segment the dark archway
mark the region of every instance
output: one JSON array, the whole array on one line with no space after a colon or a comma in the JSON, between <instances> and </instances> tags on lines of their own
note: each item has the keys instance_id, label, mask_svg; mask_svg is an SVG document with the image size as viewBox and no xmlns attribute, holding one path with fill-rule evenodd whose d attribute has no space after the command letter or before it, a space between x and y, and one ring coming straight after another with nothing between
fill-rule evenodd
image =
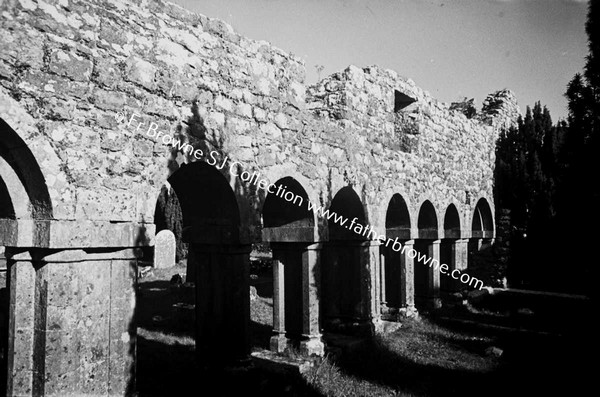
<instances>
[{"instance_id":1,"label":"dark archway","mask_svg":"<svg viewBox=\"0 0 600 397\"><path fill-rule=\"evenodd\" d=\"M0 158L8 164L18 179L18 182L22 187L26 193L27 197L18 197L19 200L26 200L29 204L28 215L16 213L17 217L26 217L34 219L53 219L53 210L49 194L46 185L44 176L33 154L30 150L27 145L11 127L2 119L0 119ZM11 181L6 180L2 183L8 186ZM16 208L18 204L13 200L14 207Z\"/></svg>"},{"instance_id":2,"label":"dark archway","mask_svg":"<svg viewBox=\"0 0 600 397\"><path fill-rule=\"evenodd\" d=\"M324 328L329 331L350 332L349 324L358 323L368 317L368 311L365 306L366 297L362 293L361 279L364 256L362 243L367 239L364 235L366 223L366 217L361 200L352 187L346 186L336 193L328 211L335 214L328 220L329 240L323 254L324 258L322 268L322 302L321 306Z\"/></svg>"},{"instance_id":3,"label":"dark archway","mask_svg":"<svg viewBox=\"0 0 600 397\"><path fill-rule=\"evenodd\" d=\"M433 260L439 261L438 218L433 204L429 200L425 200L420 207L417 224L418 228L418 238L415 242L415 249L417 252L417 258L415 258L414 280L415 296L415 304L417 309L421 310L437 306L438 302L439 286L439 272L431 266Z\"/></svg>"},{"instance_id":4,"label":"dark archway","mask_svg":"<svg viewBox=\"0 0 600 397\"><path fill-rule=\"evenodd\" d=\"M182 165L168 180L175 191L181 206L183 217L183 241L189 243L188 261L195 267L196 305L196 351L199 361L211 365L219 365L234 361L246 359L249 353L248 336L249 308L249 287L248 260L249 249L240 245L240 215L235 195L224 176L215 168L203 162Z\"/></svg>"},{"instance_id":5,"label":"dark archway","mask_svg":"<svg viewBox=\"0 0 600 397\"><path fill-rule=\"evenodd\" d=\"M292 177L285 177L275 182L265 200L262 213L263 223L263 241L270 243L273 259L273 329L274 333L269 344L274 351L283 351L290 342L297 347L305 347L308 339L319 336L318 321L318 313L311 313L311 309L318 301L316 286L318 282L318 272L315 278L316 264L309 250L315 239L314 213L308 207L309 197L302 185ZM311 315L316 315L316 329L311 329Z\"/></svg>"},{"instance_id":6,"label":"dark archway","mask_svg":"<svg viewBox=\"0 0 600 397\"><path fill-rule=\"evenodd\" d=\"M402 254L398 251L394 251L391 246L387 246L382 245L381 250L384 261L383 265L384 269L383 285L384 293L382 297L382 303L384 310L387 309L393 314L407 303L403 301L403 293L402 289L405 288L406 282L405 277L406 273L405 264L406 256ZM386 237L393 240L397 238L402 244L411 238L411 226L409 210L405 200L400 194L394 194L389 202L386 214Z\"/></svg>"},{"instance_id":7,"label":"dark archway","mask_svg":"<svg viewBox=\"0 0 600 397\"><path fill-rule=\"evenodd\" d=\"M457 258L456 246L455 241L461 237L460 218L457 208L454 204L450 204L446 209L444 217L444 237L440 245L440 257L441 263L448 265L448 273L451 273L457 266L456 258ZM457 290L458 286L458 282L447 275L440 275L440 289L442 294L449 294Z\"/></svg>"},{"instance_id":8,"label":"dark archway","mask_svg":"<svg viewBox=\"0 0 600 397\"><path fill-rule=\"evenodd\" d=\"M480 198L477 202L476 206L474 210L471 225L471 237L468 243L468 268L472 271L476 272L485 271L485 265L478 253L486 250L491 247L494 236L494 218L488 201L484 198Z\"/></svg>"},{"instance_id":9,"label":"dark archway","mask_svg":"<svg viewBox=\"0 0 600 397\"><path fill-rule=\"evenodd\" d=\"M293 197L289 195L289 200L284 199L281 194L269 193L265 200L262 213L263 219L263 226L266 228L277 228L281 227L290 228L310 228L314 227L314 220L312 211L308 209L308 195L300 183L292 177L285 177L272 184L276 187L271 189L274 193L281 185L282 191L293 193Z\"/></svg>"},{"instance_id":10,"label":"dark archway","mask_svg":"<svg viewBox=\"0 0 600 397\"><path fill-rule=\"evenodd\" d=\"M472 238L493 238L494 225L493 216L490 206L488 202L485 198L478 199L478 201L474 211L472 222Z\"/></svg>"},{"instance_id":11,"label":"dark archway","mask_svg":"<svg viewBox=\"0 0 600 397\"><path fill-rule=\"evenodd\" d=\"M7 264L4 252L16 244L18 234L24 231L33 234L23 239L31 238L33 242L41 245L49 241L49 227L43 227L38 230L31 230L27 228L19 229L18 221L24 219L49 220L53 218L53 208L42 171L33 154L25 142L4 120L0 118L0 247L0 295L0 390L7 391L7 381L13 380L6 378L7 373L20 370L16 368L8 368L8 356L13 354L12 361L14 366L20 357L31 357L33 351L9 351L9 327L27 329L31 323L19 323L14 313L17 308L15 298L20 293L11 293L11 289L25 293L34 294L31 290L31 284L11 285L10 280L11 269ZM40 365L39 360L43 361L44 357L34 356L32 365L36 366Z\"/></svg>"}]
</instances>

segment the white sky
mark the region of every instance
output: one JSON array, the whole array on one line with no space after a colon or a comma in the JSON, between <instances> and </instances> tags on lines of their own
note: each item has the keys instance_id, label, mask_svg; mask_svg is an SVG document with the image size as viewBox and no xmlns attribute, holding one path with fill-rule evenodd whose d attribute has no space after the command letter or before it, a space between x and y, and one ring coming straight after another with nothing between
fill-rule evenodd
<instances>
[{"instance_id":1,"label":"white sky","mask_svg":"<svg viewBox=\"0 0 600 397\"><path fill-rule=\"evenodd\" d=\"M479 106L487 94L498 89L508 88L514 91L522 109L538 100L548 106L554 121L566 115L566 100L563 95L567 84L574 74L582 70L587 52L587 38L584 28L587 11L587 2L579 0L197 0L173 0L187 9L227 21L238 32L252 39L268 41L287 52L291 52L306 60L307 82L311 84L317 81L316 64L325 66L321 75L325 76L353 64L361 67L375 64L395 70L401 75L412 78L417 84L442 101L451 102L462 97L475 98Z\"/></svg>"}]
</instances>

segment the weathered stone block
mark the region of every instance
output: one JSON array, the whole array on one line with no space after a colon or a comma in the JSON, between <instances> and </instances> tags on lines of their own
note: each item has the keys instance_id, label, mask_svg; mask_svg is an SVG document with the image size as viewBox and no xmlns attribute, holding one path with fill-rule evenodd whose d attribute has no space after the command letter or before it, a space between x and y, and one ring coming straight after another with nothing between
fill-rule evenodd
<instances>
[{"instance_id":1,"label":"weathered stone block","mask_svg":"<svg viewBox=\"0 0 600 397\"><path fill-rule=\"evenodd\" d=\"M91 61L71 52L67 52L60 50L58 50L52 53L49 65L49 70L61 76L69 77L77 81L89 81L93 67L93 63Z\"/></svg>"}]
</instances>

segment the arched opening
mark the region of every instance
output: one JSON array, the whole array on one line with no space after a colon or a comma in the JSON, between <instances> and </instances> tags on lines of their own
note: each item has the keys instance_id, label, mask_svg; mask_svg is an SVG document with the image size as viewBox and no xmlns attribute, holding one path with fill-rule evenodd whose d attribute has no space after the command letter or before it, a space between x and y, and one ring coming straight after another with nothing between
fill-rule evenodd
<instances>
[{"instance_id":1,"label":"arched opening","mask_svg":"<svg viewBox=\"0 0 600 397\"><path fill-rule=\"evenodd\" d=\"M248 340L249 300L248 248L240 245L240 216L236 198L225 177L214 168L204 162L196 162L182 165L168 180L175 191L180 202L183 218L183 241L189 243L188 267L194 267L196 294L196 353L199 361L212 365L219 365L234 361L246 359L249 353Z\"/></svg>"},{"instance_id":2,"label":"arched opening","mask_svg":"<svg viewBox=\"0 0 600 397\"><path fill-rule=\"evenodd\" d=\"M362 203L360 199L352 187L348 186L343 188L334 196L329 209L330 214L335 213L328 221L329 240L324 251L324 257L322 269L322 310L324 329L339 332L354 332L353 323L362 325L368 317L367 296L362 292L361 278L365 256L364 248L365 236L366 218Z\"/></svg>"},{"instance_id":3,"label":"arched opening","mask_svg":"<svg viewBox=\"0 0 600 397\"><path fill-rule=\"evenodd\" d=\"M275 193L269 193L266 198L263 207L263 226L266 228L280 228L293 229L297 231L306 230L310 232L314 226L313 212L307 208L309 199L305 190L299 182L291 177L285 177L274 183L275 187L272 189ZM275 194L279 187L282 189L280 195ZM292 195L287 195L289 191Z\"/></svg>"},{"instance_id":4,"label":"arched opening","mask_svg":"<svg viewBox=\"0 0 600 397\"><path fill-rule=\"evenodd\" d=\"M407 269L406 254L393 250L391 245L386 246L382 244L381 248L383 259L382 267L384 271L382 279L385 283L382 287L382 309L390 314L395 316L400 308L406 307L407 303L406 291L407 287L407 281L406 276L411 270ZM389 202L386 214L386 219L385 223L387 239L397 240L404 246L405 242L411 238L411 227L409 210L403 197L399 194L394 194Z\"/></svg>"},{"instance_id":5,"label":"arched opening","mask_svg":"<svg viewBox=\"0 0 600 397\"><path fill-rule=\"evenodd\" d=\"M434 269L436 260L439 268L440 254L440 243L438 233L438 220L434 206L429 200L425 200L420 208L418 218L418 238L415 242L415 249L417 253L415 260L414 280L415 296L415 306L420 310L439 307L439 281L440 279L439 270Z\"/></svg>"},{"instance_id":6,"label":"arched opening","mask_svg":"<svg viewBox=\"0 0 600 397\"><path fill-rule=\"evenodd\" d=\"M34 333L28 321L23 322L23 316L15 316L16 302L9 301L20 294L33 296L32 283L35 273L31 274L32 278L28 280L21 280L15 285L11 285L10 279L13 266L6 261L7 249L16 243L18 233L27 232L34 234L40 241L47 237L42 231L32 230L19 230L18 220L43 219L52 219L52 205L43 174L33 154L25 142L21 138L4 120L0 118L0 390L6 391L12 377L7 378L7 373L13 373L19 369L8 367L9 362L15 363L24 358L30 359L33 354L32 350L21 349L9 352L9 326L13 329L21 328L21 332ZM35 302L20 302L21 306L33 309ZM39 364L38 360L43 360L45 357L33 356L34 366ZM18 387L11 387L12 390L18 390ZM10 354L13 360L8 361ZM13 288L16 293L10 293Z\"/></svg>"},{"instance_id":7,"label":"arched opening","mask_svg":"<svg viewBox=\"0 0 600 397\"><path fill-rule=\"evenodd\" d=\"M449 265L447 272L450 273L457 268L457 256L460 252L457 252L456 241L461 238L460 227L460 217L457 209L454 204L450 204L446 209L444 217L444 237L441 242L440 247L440 253L441 263ZM443 296L446 296L456 291L458 287L458 282L448 275L440 275L440 289Z\"/></svg>"},{"instance_id":8,"label":"arched opening","mask_svg":"<svg viewBox=\"0 0 600 397\"><path fill-rule=\"evenodd\" d=\"M18 194L17 189L22 190L27 194L23 197L19 195L18 200L12 200L16 210L21 207L22 202L30 204L23 208L24 212L16 214L18 218L47 219L52 219L52 205L43 174L33 154L30 150L27 145L10 127L4 120L0 119L0 157L2 161L0 165L5 184L11 189L11 194ZM7 176L9 173L16 177Z\"/></svg>"},{"instance_id":9,"label":"arched opening","mask_svg":"<svg viewBox=\"0 0 600 397\"><path fill-rule=\"evenodd\" d=\"M484 198L480 198L477 202L476 206L474 210L471 225L471 237L468 243L468 267L471 271L480 272L486 267L484 263L488 261L484 258L486 256L483 251L488 251L493 242L494 234L494 218L488 201Z\"/></svg>"},{"instance_id":10,"label":"arched opening","mask_svg":"<svg viewBox=\"0 0 600 397\"><path fill-rule=\"evenodd\" d=\"M306 351L310 338L315 339L314 343L320 343L318 324L318 313L314 312L318 300L315 282L319 278L315 273L317 263L313 245L315 236L314 213L308 208L309 196L300 183L292 177L285 177L276 182L265 200L262 213L263 227L263 241L270 244L273 262L273 335L270 341L271 350L282 352L289 343Z\"/></svg>"},{"instance_id":11,"label":"arched opening","mask_svg":"<svg viewBox=\"0 0 600 397\"><path fill-rule=\"evenodd\" d=\"M478 199L478 201L474 211L472 222L472 238L493 238L494 225L492 212L490 206L488 202L485 198Z\"/></svg>"}]
</instances>

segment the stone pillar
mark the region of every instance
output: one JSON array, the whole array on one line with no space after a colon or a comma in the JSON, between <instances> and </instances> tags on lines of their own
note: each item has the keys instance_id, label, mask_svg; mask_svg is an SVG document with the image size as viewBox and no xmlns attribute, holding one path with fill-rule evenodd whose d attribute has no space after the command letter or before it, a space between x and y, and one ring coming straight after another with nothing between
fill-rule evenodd
<instances>
[{"instance_id":1,"label":"stone pillar","mask_svg":"<svg viewBox=\"0 0 600 397\"><path fill-rule=\"evenodd\" d=\"M380 293L380 313L382 314L387 313L389 309L387 305L386 294L386 286L387 288L386 281L386 257L385 253L388 248L381 244L380 249L380 263L379 267L380 269L378 282L377 282Z\"/></svg>"},{"instance_id":2,"label":"stone pillar","mask_svg":"<svg viewBox=\"0 0 600 397\"><path fill-rule=\"evenodd\" d=\"M378 322L381 318L380 311L380 302L377 282L378 278L380 264L379 260L380 256L380 241L366 241L361 244L361 267L360 271L361 277L361 296L362 308L361 312L363 319L368 321L372 325Z\"/></svg>"},{"instance_id":3,"label":"stone pillar","mask_svg":"<svg viewBox=\"0 0 600 397\"><path fill-rule=\"evenodd\" d=\"M251 250L251 245L205 245L204 244L189 244L195 249L197 261L196 284L196 319L197 323L196 350L198 361L205 366L235 366L246 362L249 358L249 336L248 332L250 313L249 282L249 254Z\"/></svg>"},{"instance_id":4,"label":"stone pillar","mask_svg":"<svg viewBox=\"0 0 600 397\"><path fill-rule=\"evenodd\" d=\"M9 321L8 379L7 396L128 395L135 391L136 326L134 322L136 276L137 272L137 251L119 248L96 250L32 248L21 249L9 248L7 252L11 294Z\"/></svg>"},{"instance_id":5,"label":"stone pillar","mask_svg":"<svg viewBox=\"0 0 600 397\"><path fill-rule=\"evenodd\" d=\"M401 288L401 294L400 298L401 306L399 314L408 317L416 315L417 311L415 307L414 271L414 258L408 255L408 252L414 249L414 240L408 240L404 242L400 257L401 261L400 274L401 278L400 282Z\"/></svg>"},{"instance_id":6,"label":"stone pillar","mask_svg":"<svg viewBox=\"0 0 600 397\"><path fill-rule=\"evenodd\" d=\"M436 309L441 307L440 290L440 277L439 264L437 269L433 266L429 266L428 273L428 306ZM440 260L440 240L433 240L428 243L427 250L428 255L431 260L428 265L430 265L434 260L441 265Z\"/></svg>"},{"instance_id":7,"label":"stone pillar","mask_svg":"<svg viewBox=\"0 0 600 397\"><path fill-rule=\"evenodd\" d=\"M453 246L453 254L455 262L455 268L463 272L467 271L469 256L469 239L460 239L454 241ZM457 292L462 289L462 283L458 280L454 279L450 276L447 276L450 278L453 291Z\"/></svg>"},{"instance_id":8,"label":"stone pillar","mask_svg":"<svg viewBox=\"0 0 600 397\"><path fill-rule=\"evenodd\" d=\"M468 245L469 239L460 239L454 241L452 245L452 252L454 260L455 268L463 271L467 269L468 263Z\"/></svg>"},{"instance_id":9,"label":"stone pillar","mask_svg":"<svg viewBox=\"0 0 600 397\"><path fill-rule=\"evenodd\" d=\"M300 346L301 351L309 355L324 356L324 345L321 339L319 315L320 310L318 293L320 286L320 252L322 248L322 244L314 244L307 247L302 255L302 300L303 298L302 340Z\"/></svg>"},{"instance_id":10,"label":"stone pillar","mask_svg":"<svg viewBox=\"0 0 600 397\"><path fill-rule=\"evenodd\" d=\"M17 396L21 395L30 396L36 394L33 390L34 379L40 381L40 365L34 365L34 334L35 312L35 286L36 272L32 262L24 260L10 263L10 252L6 252L9 260L8 271L9 282L11 286L10 291L9 325L8 336L8 373L7 396Z\"/></svg>"},{"instance_id":11,"label":"stone pillar","mask_svg":"<svg viewBox=\"0 0 600 397\"><path fill-rule=\"evenodd\" d=\"M272 265L273 269L273 335L270 340L270 349L275 352L281 353L284 352L287 346L287 341L285 327L285 275L283 263L279 260L274 260Z\"/></svg>"}]
</instances>

